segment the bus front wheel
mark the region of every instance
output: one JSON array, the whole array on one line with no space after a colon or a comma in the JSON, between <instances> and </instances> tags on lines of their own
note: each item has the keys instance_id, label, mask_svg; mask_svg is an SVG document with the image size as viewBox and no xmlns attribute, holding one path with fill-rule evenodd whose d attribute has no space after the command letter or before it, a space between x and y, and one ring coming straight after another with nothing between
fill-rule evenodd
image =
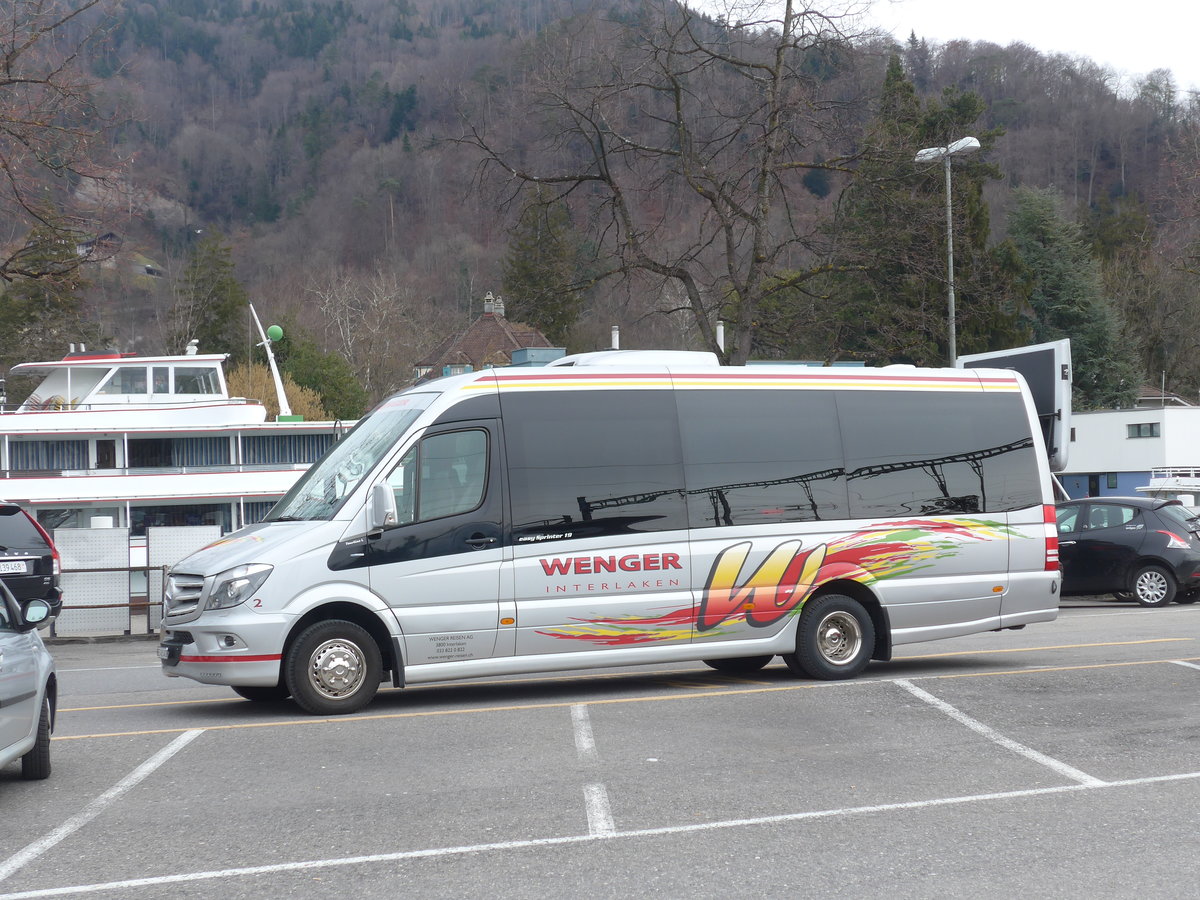
<instances>
[{"instance_id":1,"label":"bus front wheel","mask_svg":"<svg viewBox=\"0 0 1200 900\"><path fill-rule=\"evenodd\" d=\"M381 653L375 641L367 631L353 622L335 619L314 623L302 632L288 651L284 669L285 681L295 703L307 712L316 715L338 715L356 712L366 706L376 694L381 679L382 667Z\"/></svg>"}]
</instances>

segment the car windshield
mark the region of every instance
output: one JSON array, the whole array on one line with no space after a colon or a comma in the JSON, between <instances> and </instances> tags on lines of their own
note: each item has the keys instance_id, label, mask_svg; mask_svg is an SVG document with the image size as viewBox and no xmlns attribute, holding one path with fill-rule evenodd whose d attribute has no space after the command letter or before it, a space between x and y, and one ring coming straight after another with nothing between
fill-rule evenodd
<instances>
[{"instance_id":1,"label":"car windshield","mask_svg":"<svg viewBox=\"0 0 1200 900\"><path fill-rule=\"evenodd\" d=\"M385 401L364 418L304 474L292 488L271 510L263 521L325 520L331 518L361 481L393 447L397 441L439 394L435 393L399 394Z\"/></svg>"}]
</instances>

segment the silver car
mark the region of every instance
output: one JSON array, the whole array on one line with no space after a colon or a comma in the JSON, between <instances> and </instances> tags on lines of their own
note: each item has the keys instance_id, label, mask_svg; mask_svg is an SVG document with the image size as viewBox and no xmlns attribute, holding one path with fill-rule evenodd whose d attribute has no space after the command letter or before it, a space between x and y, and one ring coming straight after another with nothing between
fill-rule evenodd
<instances>
[{"instance_id":1,"label":"silver car","mask_svg":"<svg viewBox=\"0 0 1200 900\"><path fill-rule=\"evenodd\" d=\"M51 773L50 746L57 700L57 686L54 662L36 630L51 621L52 608L44 599L31 599L20 605L10 591L0 582L0 768L20 757L22 777L28 779L46 779Z\"/></svg>"}]
</instances>

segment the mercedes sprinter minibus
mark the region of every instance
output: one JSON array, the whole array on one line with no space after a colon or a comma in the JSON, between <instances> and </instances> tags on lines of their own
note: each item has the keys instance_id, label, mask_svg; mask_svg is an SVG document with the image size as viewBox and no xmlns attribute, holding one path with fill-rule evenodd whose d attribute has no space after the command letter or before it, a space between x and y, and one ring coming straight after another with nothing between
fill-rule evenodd
<instances>
[{"instance_id":1,"label":"mercedes sprinter minibus","mask_svg":"<svg viewBox=\"0 0 1200 900\"><path fill-rule=\"evenodd\" d=\"M1005 369L724 367L687 355L609 353L564 359L547 368L493 368L415 386L383 401L306 473L261 523L237 531L175 565L167 580L159 654L165 674L229 686L249 700L292 699L312 714L350 713L370 702L382 681L400 686L472 677L697 660L726 672L754 672L779 655L793 672L818 679L850 679L898 645L1054 620L1060 580L1050 474L1033 404L1021 376Z\"/></svg>"}]
</instances>

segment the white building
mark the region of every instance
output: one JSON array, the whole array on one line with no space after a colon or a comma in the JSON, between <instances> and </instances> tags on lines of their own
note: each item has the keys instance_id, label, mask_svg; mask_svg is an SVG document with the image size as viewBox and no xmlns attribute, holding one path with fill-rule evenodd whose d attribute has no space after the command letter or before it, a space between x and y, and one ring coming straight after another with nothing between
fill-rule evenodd
<instances>
[{"instance_id":1,"label":"white building","mask_svg":"<svg viewBox=\"0 0 1200 900\"><path fill-rule=\"evenodd\" d=\"M1066 470L1057 477L1072 498L1108 495L1134 495L1147 492L1181 498L1190 506L1200 499L1200 407L1172 405L1089 412L1074 412L1071 422L1071 439Z\"/></svg>"}]
</instances>

